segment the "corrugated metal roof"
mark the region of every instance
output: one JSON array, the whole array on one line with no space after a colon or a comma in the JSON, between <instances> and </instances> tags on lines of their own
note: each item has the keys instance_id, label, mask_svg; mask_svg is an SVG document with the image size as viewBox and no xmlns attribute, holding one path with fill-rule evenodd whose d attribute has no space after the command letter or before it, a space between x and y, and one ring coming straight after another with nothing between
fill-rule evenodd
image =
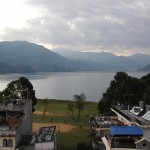
<instances>
[{"instance_id":1,"label":"corrugated metal roof","mask_svg":"<svg viewBox=\"0 0 150 150\"><path fill-rule=\"evenodd\" d=\"M111 126L110 128L110 132L112 136L118 136L116 135L120 136L124 136L123 135L127 136L127 135L131 136L134 135L143 136L143 131L141 127L135 126Z\"/></svg>"},{"instance_id":2,"label":"corrugated metal roof","mask_svg":"<svg viewBox=\"0 0 150 150\"><path fill-rule=\"evenodd\" d=\"M150 121L150 111L148 111L141 117L144 119Z\"/></svg>"}]
</instances>

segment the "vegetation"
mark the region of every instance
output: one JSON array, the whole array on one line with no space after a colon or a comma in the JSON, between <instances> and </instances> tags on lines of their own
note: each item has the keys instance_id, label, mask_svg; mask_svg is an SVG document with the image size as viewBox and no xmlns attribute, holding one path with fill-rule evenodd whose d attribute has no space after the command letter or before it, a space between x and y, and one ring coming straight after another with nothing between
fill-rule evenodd
<instances>
[{"instance_id":1,"label":"vegetation","mask_svg":"<svg viewBox=\"0 0 150 150\"><path fill-rule=\"evenodd\" d=\"M78 109L78 121L80 118L81 109L82 111L84 109L84 105L86 98L85 94L83 93L79 94L81 95L74 95L73 101L74 100L76 104L76 108Z\"/></svg>"},{"instance_id":2,"label":"vegetation","mask_svg":"<svg viewBox=\"0 0 150 150\"><path fill-rule=\"evenodd\" d=\"M33 112L34 110L34 106L36 105L37 101L37 100L35 96L35 90L33 89L33 85L31 83L28 79L24 77L21 77L17 80L13 81L8 84L6 89L5 89L0 93L1 97L1 100L5 100L7 98L21 98L19 97L26 99L28 99L26 98L32 99L33 107Z\"/></svg>"},{"instance_id":3,"label":"vegetation","mask_svg":"<svg viewBox=\"0 0 150 150\"><path fill-rule=\"evenodd\" d=\"M34 113L33 116L33 123L52 123L53 125L58 124L62 124L69 125L67 124L74 126L75 128L67 132L61 132L57 132L57 142L58 150L62 150L62 149L66 150L70 150L74 149L79 150L83 145L84 149L89 150L91 146L91 139L90 137L91 131L89 123L89 116L92 115L96 115L98 114L97 107L97 103L89 102L85 102L84 105L84 109L80 115L80 120L77 120L78 116L78 109L75 107L73 107L74 119L67 113L72 111L68 110L68 104L75 106L75 101L69 101L55 100L51 100L47 99L47 113L45 114L45 118L43 121L43 115L38 114ZM35 107L36 112L43 112L43 109L45 104L45 100L38 100L37 104ZM58 127L57 126L57 131L58 131Z\"/></svg>"},{"instance_id":4,"label":"vegetation","mask_svg":"<svg viewBox=\"0 0 150 150\"><path fill-rule=\"evenodd\" d=\"M146 104L150 104L150 74L148 74L140 79L133 77L132 77L127 74L123 72L117 72L115 76L114 75L114 80L111 81L110 85L107 89L105 93L103 93L103 96L101 100L99 101L98 105L98 109L101 114L103 114L107 115L111 114L110 107L112 105L120 104L127 105L129 102L130 106L137 105L139 105L139 101L143 100L145 103Z\"/></svg>"},{"instance_id":5,"label":"vegetation","mask_svg":"<svg viewBox=\"0 0 150 150\"><path fill-rule=\"evenodd\" d=\"M71 117L72 115L73 120L74 118L74 112L73 114L74 103L72 101L67 104L68 106L68 110L72 112L70 113L72 114L68 113Z\"/></svg>"}]
</instances>

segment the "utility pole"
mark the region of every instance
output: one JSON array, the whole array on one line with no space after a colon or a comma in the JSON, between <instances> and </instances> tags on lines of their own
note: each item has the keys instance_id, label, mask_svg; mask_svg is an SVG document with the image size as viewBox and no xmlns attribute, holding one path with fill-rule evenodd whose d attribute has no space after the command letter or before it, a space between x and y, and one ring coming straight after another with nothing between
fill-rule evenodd
<instances>
[{"instance_id":1,"label":"utility pole","mask_svg":"<svg viewBox=\"0 0 150 150\"><path fill-rule=\"evenodd\" d=\"M130 95L128 95L128 115L129 113L129 107Z\"/></svg>"},{"instance_id":2,"label":"utility pole","mask_svg":"<svg viewBox=\"0 0 150 150\"><path fill-rule=\"evenodd\" d=\"M129 115L130 104L131 96L132 98L133 94L128 94L128 113Z\"/></svg>"}]
</instances>

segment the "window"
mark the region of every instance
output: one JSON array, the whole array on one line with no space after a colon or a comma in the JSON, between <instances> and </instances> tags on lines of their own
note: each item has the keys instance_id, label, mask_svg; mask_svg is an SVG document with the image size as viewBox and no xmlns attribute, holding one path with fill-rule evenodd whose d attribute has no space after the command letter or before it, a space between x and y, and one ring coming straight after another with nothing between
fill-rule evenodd
<instances>
[{"instance_id":1,"label":"window","mask_svg":"<svg viewBox=\"0 0 150 150\"><path fill-rule=\"evenodd\" d=\"M13 147L13 140L12 139L6 140L8 139L4 139L3 142L3 147Z\"/></svg>"},{"instance_id":2,"label":"window","mask_svg":"<svg viewBox=\"0 0 150 150\"><path fill-rule=\"evenodd\" d=\"M7 139L4 139L3 142L3 147L7 147Z\"/></svg>"},{"instance_id":3,"label":"window","mask_svg":"<svg viewBox=\"0 0 150 150\"><path fill-rule=\"evenodd\" d=\"M7 142L7 147L13 147L13 140L11 139L10 138Z\"/></svg>"},{"instance_id":4,"label":"window","mask_svg":"<svg viewBox=\"0 0 150 150\"><path fill-rule=\"evenodd\" d=\"M143 143L143 147L146 147L146 143Z\"/></svg>"}]
</instances>

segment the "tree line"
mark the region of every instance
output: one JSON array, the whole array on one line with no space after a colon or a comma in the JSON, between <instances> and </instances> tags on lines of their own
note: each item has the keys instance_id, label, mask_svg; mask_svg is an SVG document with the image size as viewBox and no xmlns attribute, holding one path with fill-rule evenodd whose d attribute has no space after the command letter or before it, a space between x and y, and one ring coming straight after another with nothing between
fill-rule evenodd
<instances>
[{"instance_id":1,"label":"tree line","mask_svg":"<svg viewBox=\"0 0 150 150\"><path fill-rule=\"evenodd\" d=\"M111 105L125 105L130 104L130 106L137 106L139 105L139 101L144 101L145 104L150 104L150 74L148 74L144 76L139 79L135 77L129 76L127 73L123 72L117 72L113 79L110 83L110 85L107 89L105 93L103 93L103 97L101 99L98 104L98 109L100 113L101 114L108 115L112 114L111 113L110 109Z\"/></svg>"}]
</instances>

